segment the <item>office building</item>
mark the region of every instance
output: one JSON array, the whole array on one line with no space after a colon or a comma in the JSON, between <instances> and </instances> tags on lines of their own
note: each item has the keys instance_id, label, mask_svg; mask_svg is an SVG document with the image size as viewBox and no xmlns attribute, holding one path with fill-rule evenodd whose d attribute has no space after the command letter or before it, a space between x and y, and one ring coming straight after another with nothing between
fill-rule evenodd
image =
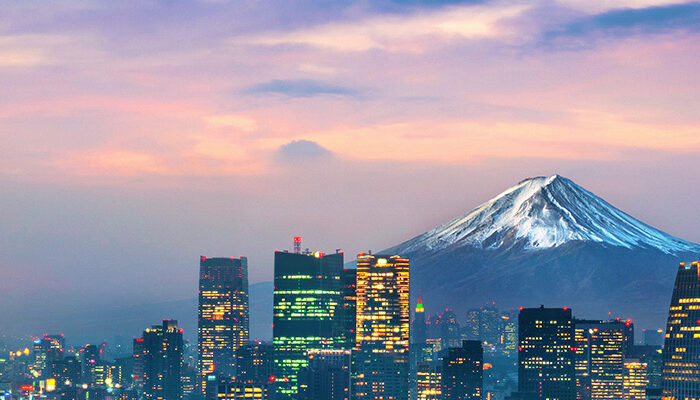
<instances>
[{"instance_id":1,"label":"office building","mask_svg":"<svg viewBox=\"0 0 700 400\"><path fill-rule=\"evenodd\" d=\"M546 308L542 307L521 309L519 316L518 390L520 396L528 396L527 393L534 394L538 399L559 400L574 400L576 396L574 372L574 329L571 310L567 308Z\"/></svg>"},{"instance_id":2,"label":"office building","mask_svg":"<svg viewBox=\"0 0 700 400\"><path fill-rule=\"evenodd\" d=\"M273 344L265 342L251 342L238 348L236 352L237 366L236 380L240 382L266 382L273 374Z\"/></svg>"},{"instance_id":3,"label":"office building","mask_svg":"<svg viewBox=\"0 0 700 400\"><path fill-rule=\"evenodd\" d=\"M355 391L358 399L404 400L408 398L409 378L410 305L409 300L409 260L396 255L376 255L360 253L357 258L357 296L356 327L357 343L356 386Z\"/></svg>"},{"instance_id":4,"label":"office building","mask_svg":"<svg viewBox=\"0 0 700 400\"><path fill-rule=\"evenodd\" d=\"M276 251L274 259L273 329L273 370L276 377L276 389L282 398L296 398L298 394L298 373L308 365L307 351L311 349L335 349L343 347L345 339L342 332L345 321L342 310L344 290L342 279L343 271L343 254L339 250L334 254L325 254L321 252L301 252L295 240L295 253Z\"/></svg>"},{"instance_id":5,"label":"office building","mask_svg":"<svg viewBox=\"0 0 700 400\"><path fill-rule=\"evenodd\" d=\"M700 262L696 261L692 263L681 263L678 270L670 303L663 353L662 385L663 399L668 400L700 399L700 326L698 322L700 318Z\"/></svg>"},{"instance_id":6,"label":"office building","mask_svg":"<svg viewBox=\"0 0 700 400\"><path fill-rule=\"evenodd\" d=\"M234 374L236 349L248 342L249 338L248 266L246 257L234 258L208 258L201 255L200 260L199 291L198 324L198 377L197 384L201 394L206 393L207 375L215 371L219 377L230 377Z\"/></svg>"},{"instance_id":7,"label":"office building","mask_svg":"<svg viewBox=\"0 0 700 400\"><path fill-rule=\"evenodd\" d=\"M631 357L624 360L624 374L623 397L624 400L645 400L646 396L646 390L648 387L649 381L647 375L647 364L638 359L632 358Z\"/></svg>"},{"instance_id":8,"label":"office building","mask_svg":"<svg viewBox=\"0 0 700 400\"><path fill-rule=\"evenodd\" d=\"M351 400L351 371L352 357L351 350L343 349L313 349L307 351L308 365L299 372L299 400Z\"/></svg>"},{"instance_id":9,"label":"office building","mask_svg":"<svg viewBox=\"0 0 700 400\"><path fill-rule=\"evenodd\" d=\"M417 364L416 371L416 395L411 397L417 400L442 400L442 365L438 362L428 362L422 361Z\"/></svg>"},{"instance_id":10,"label":"office building","mask_svg":"<svg viewBox=\"0 0 700 400\"><path fill-rule=\"evenodd\" d=\"M442 365L442 400L481 400L483 395L483 353L482 342L477 340L464 340L461 347L453 348L449 348L443 358Z\"/></svg>"},{"instance_id":11,"label":"office building","mask_svg":"<svg viewBox=\"0 0 700 400\"><path fill-rule=\"evenodd\" d=\"M354 349L356 342L356 318L356 291L357 269L344 269L342 274L343 292L343 326L342 330L343 342L342 348L346 349Z\"/></svg>"},{"instance_id":12,"label":"office building","mask_svg":"<svg viewBox=\"0 0 700 400\"><path fill-rule=\"evenodd\" d=\"M178 328L177 321L171 320L163 320L162 325L157 325L147 329L143 333L143 362L143 392L145 400L177 400L182 399L183 340L183 330Z\"/></svg>"}]
</instances>

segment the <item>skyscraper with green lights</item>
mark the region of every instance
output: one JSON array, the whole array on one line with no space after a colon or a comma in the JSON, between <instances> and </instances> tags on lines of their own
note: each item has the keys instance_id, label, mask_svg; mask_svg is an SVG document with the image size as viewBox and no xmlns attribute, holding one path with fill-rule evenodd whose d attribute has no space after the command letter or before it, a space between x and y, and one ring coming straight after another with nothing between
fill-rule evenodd
<instances>
[{"instance_id":1,"label":"skyscraper with green lights","mask_svg":"<svg viewBox=\"0 0 700 400\"><path fill-rule=\"evenodd\" d=\"M275 252L274 268L273 323L273 370L276 381L278 394L283 398L296 398L298 391L298 372L307 366L308 362L307 350L342 348L344 344L344 336L342 332L344 327L343 302L344 292L342 276L343 272L343 255L341 251L334 254L302 252Z\"/></svg>"}]
</instances>

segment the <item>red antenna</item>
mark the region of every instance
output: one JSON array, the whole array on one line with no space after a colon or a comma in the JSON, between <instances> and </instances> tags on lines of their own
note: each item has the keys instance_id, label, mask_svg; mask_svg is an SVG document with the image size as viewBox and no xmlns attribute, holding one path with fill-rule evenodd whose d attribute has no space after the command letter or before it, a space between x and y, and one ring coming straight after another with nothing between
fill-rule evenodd
<instances>
[{"instance_id":1,"label":"red antenna","mask_svg":"<svg viewBox=\"0 0 700 400\"><path fill-rule=\"evenodd\" d=\"M294 237L293 238L293 252L296 254L300 254L301 252L301 236L296 236Z\"/></svg>"}]
</instances>

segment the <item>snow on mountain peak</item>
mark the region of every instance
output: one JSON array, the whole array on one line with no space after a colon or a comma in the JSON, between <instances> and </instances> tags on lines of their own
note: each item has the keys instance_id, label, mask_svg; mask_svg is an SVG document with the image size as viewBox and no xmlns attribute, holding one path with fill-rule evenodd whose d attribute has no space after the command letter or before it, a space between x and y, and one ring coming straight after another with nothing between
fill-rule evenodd
<instances>
[{"instance_id":1,"label":"snow on mountain peak","mask_svg":"<svg viewBox=\"0 0 700 400\"><path fill-rule=\"evenodd\" d=\"M537 177L526 179L468 213L404 243L396 247L394 251L406 253L422 250L434 252L452 247L470 246L480 248L497 248L519 244L529 250L557 247L571 241L587 241L628 248L651 247L670 254L691 251L700 251L700 246L676 238L633 218L570 180L559 175L553 175L548 177Z\"/></svg>"}]
</instances>

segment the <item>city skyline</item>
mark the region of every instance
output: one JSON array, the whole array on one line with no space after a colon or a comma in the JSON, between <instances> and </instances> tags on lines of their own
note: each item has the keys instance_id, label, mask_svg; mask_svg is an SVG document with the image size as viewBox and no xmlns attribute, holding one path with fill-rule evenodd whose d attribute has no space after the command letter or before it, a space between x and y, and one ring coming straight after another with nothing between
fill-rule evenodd
<instances>
[{"instance_id":1,"label":"city skyline","mask_svg":"<svg viewBox=\"0 0 700 400\"><path fill-rule=\"evenodd\" d=\"M700 166L688 160L698 157L697 112L697 4L680 0L622 1L615 8L605 1L447 2L373 0L368 2L300 3L292 10L273 3L215 2L123 4L71 1L45 6L34 2L8 3L0 32L0 81L5 95L0 102L0 207L6 211L0 233L0 270L6 278L0 285L7 298L2 318L16 321L50 301L58 311L95 312L123 302L133 305L180 299L193 288L191 259L202 254L246 254L252 262L250 283L272 280L272 249L286 247L290 235L301 235L322 248L342 248L349 254L391 246L465 212L527 176L567 175L645 222L690 241L700 242L693 202L699 195ZM379 190L399 190L405 195L390 200L360 195ZM375 221L376 229L365 231L361 219ZM144 286L166 272L171 279Z\"/></svg>"}]
</instances>

